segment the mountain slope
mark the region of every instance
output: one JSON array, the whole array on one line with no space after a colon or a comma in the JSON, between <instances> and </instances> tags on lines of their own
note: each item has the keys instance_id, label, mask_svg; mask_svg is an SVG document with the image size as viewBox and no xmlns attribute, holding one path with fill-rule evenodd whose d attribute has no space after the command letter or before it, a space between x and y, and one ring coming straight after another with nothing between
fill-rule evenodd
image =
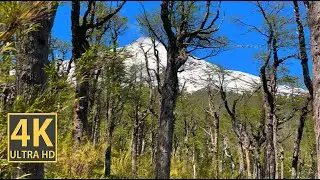
<instances>
[{"instance_id":1,"label":"mountain slope","mask_svg":"<svg viewBox=\"0 0 320 180\"><path fill-rule=\"evenodd\" d=\"M256 90L260 83L260 77L243 72L231 70L224 70L224 73L219 72L219 67L216 65L203 60L194 59L193 57L189 57L184 66L181 67L178 74L180 87L181 88L190 93L197 91L206 87L210 78L212 83L218 86L222 84L227 91L231 91L239 93ZM129 67L133 65L139 65L143 77L147 78L146 60L143 52L147 52L148 62L148 69L149 67L153 83L156 84L156 80L154 71L157 67L156 60L154 54L153 45L151 39L147 37L141 37L134 42L124 47L132 56L126 59L124 63L129 73ZM167 53L165 47L157 41L156 44L156 49L158 53L160 61L159 63L160 73L165 70L167 58ZM304 94L308 92L300 88L295 88L283 85L278 85L278 94L284 95L286 96L292 94ZM69 74L69 80L75 83L75 78L73 75L75 67L73 62ZM63 61L60 71L66 71L69 61ZM14 75L16 71L11 70L9 75Z\"/></svg>"},{"instance_id":2,"label":"mountain slope","mask_svg":"<svg viewBox=\"0 0 320 180\"><path fill-rule=\"evenodd\" d=\"M232 91L236 92L241 93L245 91L253 91L259 86L260 82L260 77L243 72L230 70L225 70L224 73L218 73L219 69L218 66L203 60L194 59L193 57L189 57L187 61L184 66L179 69L183 72L178 73L180 88L184 85L184 89L188 92L193 92L201 89L207 87L209 76L212 82L217 85L223 84L227 91ZM143 76L147 76L147 73L145 65L145 61L144 52L147 52L149 61L149 69L156 69L156 62L154 54L152 42L150 38L146 37L142 37L130 44L124 48L133 54L133 57L129 58L125 61L126 66L129 67L134 64L141 64L142 68L142 72ZM167 53L165 48L161 43L156 42L156 48L158 52L160 61L160 68L162 72L165 68L167 59ZM293 88L288 86L280 85L278 88L278 93L284 95L288 95L292 93L296 94L301 93L305 93L306 91L300 88ZM151 70L154 79L154 75Z\"/></svg>"}]
</instances>

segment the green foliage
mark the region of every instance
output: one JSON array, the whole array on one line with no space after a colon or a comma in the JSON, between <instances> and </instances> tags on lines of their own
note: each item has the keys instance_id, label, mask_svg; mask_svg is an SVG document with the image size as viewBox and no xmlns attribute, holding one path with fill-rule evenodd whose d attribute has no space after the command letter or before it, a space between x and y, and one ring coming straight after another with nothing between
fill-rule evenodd
<instances>
[{"instance_id":1,"label":"green foliage","mask_svg":"<svg viewBox=\"0 0 320 180\"><path fill-rule=\"evenodd\" d=\"M14 1L12 2L6 1L0 3L0 54L5 52L14 50L11 40L14 34L18 32L20 37L21 36L25 35L34 30L38 27L36 20L42 15L47 12L46 8L49 4L46 2L33 2L35 1L25 2ZM52 2L55 3L57 2Z\"/></svg>"},{"instance_id":2,"label":"green foliage","mask_svg":"<svg viewBox=\"0 0 320 180\"><path fill-rule=\"evenodd\" d=\"M88 81L91 88L96 87L95 91L90 90L95 100L90 106L88 122L92 125L97 114L100 112L99 141L94 145L89 136L77 149L74 145L73 130L73 119L75 95L74 85L68 81L67 75L57 73L58 70L54 60L45 69L48 80L41 91L29 98L22 96L16 96L12 105L5 109L0 105L0 178L10 178L18 169L16 164L9 164L6 160L6 149L7 145L6 132L6 112L58 112L58 162L45 164L46 178L104 178L104 165L107 140L108 126L110 122L108 115L110 108L118 109L115 113L116 119L112 142L111 171L111 178L132 178L132 137L136 107L140 113L147 112L147 116L144 122L143 149L138 159L138 178L154 178L155 159L154 154L157 141L157 128L160 121L148 111L150 100L150 90L144 79L143 65L135 65L126 69L124 61L130 55L124 49L118 48L117 36L127 28L127 18L116 15L106 26L93 32L90 37L96 38L103 33L107 25L114 27L104 35L100 43L93 40L89 42L90 46L87 50L76 62L75 75L78 83L82 81ZM175 124L170 174L172 178L193 178L193 171L195 166L196 178L215 178L216 167L211 145L211 138L206 131L214 126L214 120L207 112L209 100L207 88L191 93L184 92L178 97L175 112ZM17 2L0 2L0 38L1 42L0 55L0 85L14 83L16 77L10 76L8 72L14 68L13 59L15 55L10 42L14 34L23 35L37 27L33 20L40 15L45 4L40 2L24 4ZM234 178L239 175L238 138L232 130L231 120L224 107L219 110L220 124L218 139L218 157L222 162L223 171L218 173L218 178ZM236 117L247 129L251 133L263 132L264 115L262 93L258 92L246 92L239 94L227 92L228 101L231 102L236 99L240 99L236 107ZM301 144L300 165L300 178L311 178L314 166L311 152L315 152L314 124L310 113L307 119ZM291 176L292 143L296 132L300 112L291 120L282 125L278 136L282 138L278 145L283 147L285 154L284 165L286 178ZM287 27L288 23L285 16L269 15L276 29L276 36L279 40L279 47L284 48L292 46L293 40L292 29ZM279 118L285 117L293 109L300 108L306 98L301 96L277 97L277 104L282 109L276 113ZM196 13L204 11L201 2L185 2L191 9L188 26L191 31L203 18ZM298 78L287 75L289 70L282 66L279 70L280 78L277 83L299 88ZM163 32L160 14L157 10L146 14L152 27L161 36ZM51 49L53 57L56 53L62 54L62 59L71 46L64 41L53 39ZM175 32L179 26L183 18L178 13L184 10L178 5L183 2L175 2L173 5L172 24ZM96 19L100 18L111 12L113 8L104 2L97 2ZM224 137L227 137L231 155L236 166L233 174L230 158L226 157L223 144ZM143 26L142 30L145 34L150 34L145 17L141 15L138 22ZM216 89L214 89L214 106L221 107L222 101ZM155 112L159 114L159 94L155 93L154 104ZM226 74L229 72L218 66L212 74ZM225 44L229 43L226 37L220 35L214 39ZM262 51L254 57L265 60L267 56L266 51ZM100 76L96 79L92 70L101 70ZM203 45L219 45L199 41ZM266 31L268 27L264 24L261 28ZM223 76L217 82L222 83ZM284 6L280 4L275 10ZM253 155L249 159L253 162ZM154 87L153 92L158 91Z\"/></svg>"},{"instance_id":3,"label":"green foliage","mask_svg":"<svg viewBox=\"0 0 320 180\"><path fill-rule=\"evenodd\" d=\"M58 147L59 151L58 160L56 164L49 164L46 166L47 170L46 178L101 178L103 174L103 159L102 155L104 151L104 145L94 147L93 145L89 143L82 145L80 149L73 149L73 144L72 139L70 136L64 140L59 141Z\"/></svg>"}]
</instances>

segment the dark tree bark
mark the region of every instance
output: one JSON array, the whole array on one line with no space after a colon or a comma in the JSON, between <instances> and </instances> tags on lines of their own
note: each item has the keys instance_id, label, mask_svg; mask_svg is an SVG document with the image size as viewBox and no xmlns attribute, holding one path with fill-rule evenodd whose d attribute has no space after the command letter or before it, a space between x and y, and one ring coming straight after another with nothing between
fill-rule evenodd
<instances>
[{"instance_id":1,"label":"dark tree bark","mask_svg":"<svg viewBox=\"0 0 320 180\"><path fill-rule=\"evenodd\" d=\"M2 106L0 110L1 111L9 111L12 106L14 102L15 94L15 83L11 82L13 83L9 83L1 84L0 86L3 91L2 90L1 95L2 97L0 103L1 101Z\"/></svg>"},{"instance_id":2,"label":"dark tree bark","mask_svg":"<svg viewBox=\"0 0 320 180\"><path fill-rule=\"evenodd\" d=\"M191 16L190 9L194 2L190 2L188 7L185 11L181 11L178 15L182 17L181 23L177 31L175 33L172 28L173 23L172 14L177 12L172 10L175 2L162 1L161 6L161 14L162 26L164 30L167 41L164 45L167 51L167 65L164 73L165 75L161 89L161 94L160 123L158 131L158 138L155 173L155 178L160 179L166 179L170 178L170 162L172 147L172 141L174 129L174 111L179 91L178 77L177 74L179 69L186 61L192 50L187 52L187 47L192 47L195 49L200 48L209 48L209 47L195 43L197 40L201 41L212 42L213 37L208 36L219 30L212 27L219 16L219 9L217 12L216 16L208 22L208 17L210 13L210 2L208 1L206 5L206 13L199 27L194 26L188 27L190 23L194 23L190 17ZM148 22L148 28L159 41L163 42L154 31ZM179 7L184 8L185 6L185 2L181 2ZM202 37L200 36L206 33L206 37ZM210 47L211 49L215 48Z\"/></svg>"},{"instance_id":3,"label":"dark tree bark","mask_svg":"<svg viewBox=\"0 0 320 180\"><path fill-rule=\"evenodd\" d=\"M308 107L311 102L312 102L313 96L313 92L312 81L310 77L308 63L308 59L306 50L306 46L304 32L303 26L301 20L299 6L297 1L293 1L296 20L296 23L298 28L299 44L300 56L301 64L303 72L304 82L309 92L309 94L305 103L301 110L297 132L297 136L295 138L294 144L294 148L292 162L292 178L295 179L298 177L298 163L300 147L300 143L302 138L304 126L307 115L309 112Z\"/></svg>"},{"instance_id":4,"label":"dark tree bark","mask_svg":"<svg viewBox=\"0 0 320 180\"><path fill-rule=\"evenodd\" d=\"M111 119L109 120L113 122L110 122L110 124L108 128L107 139L107 148L105 154L105 159L104 163L105 161L104 168L104 176L106 177L110 177L111 173L111 151L113 135L114 127L113 121L115 120ZM111 118L113 118L112 116Z\"/></svg>"},{"instance_id":5,"label":"dark tree bark","mask_svg":"<svg viewBox=\"0 0 320 180\"><path fill-rule=\"evenodd\" d=\"M315 136L316 140L317 164L317 173L316 178L320 178L320 51L318 43L319 43L320 39L320 30L319 32L320 26L320 2L318 1L311 1L309 7L307 6L309 10L308 15L308 23L310 28L311 42L311 53L312 63L312 67L313 95L313 113L315 124Z\"/></svg>"},{"instance_id":6,"label":"dark tree bark","mask_svg":"<svg viewBox=\"0 0 320 180\"><path fill-rule=\"evenodd\" d=\"M107 141L106 142L107 146L105 154L105 164L104 171L105 177L111 177L111 155L112 149L113 135L116 125L117 120L121 118L122 114L123 106L123 104L120 99L116 98L114 99L107 99L107 112L106 117L107 115L106 124L107 129L106 127L107 133L106 131L107 136L106 137Z\"/></svg>"},{"instance_id":7,"label":"dark tree bark","mask_svg":"<svg viewBox=\"0 0 320 180\"><path fill-rule=\"evenodd\" d=\"M47 79L44 69L45 65L49 64L48 56L49 54L49 38L51 30L53 25L54 19L58 5L59 3L49 2L46 10L47 12L38 20L40 27L18 40L17 47L17 57L16 80L16 91L17 95L21 95L24 99L24 103L28 104L34 101L38 94L45 88L45 84ZM21 169L23 174L32 174L26 178L37 179L44 179L44 163L34 163L30 164L28 163L21 165Z\"/></svg>"},{"instance_id":8,"label":"dark tree bark","mask_svg":"<svg viewBox=\"0 0 320 180\"><path fill-rule=\"evenodd\" d=\"M260 70L262 81L264 88L263 87L264 97L265 118L266 120L265 130L266 136L266 143L264 153L264 162L265 160L264 167L264 177L273 179L275 178L276 164L275 156L276 156L274 148L274 131L273 133L274 128L273 117L274 117L273 112L274 114L274 99L272 95L268 89L267 80L265 73L266 66L262 66Z\"/></svg>"},{"instance_id":9,"label":"dark tree bark","mask_svg":"<svg viewBox=\"0 0 320 180\"><path fill-rule=\"evenodd\" d=\"M89 71L87 69L83 74L85 80L81 82L80 81L79 77L77 77L76 93L76 97L77 101L75 102L74 109L74 134L79 146L82 137L88 127L87 117L88 105L88 95L89 83L87 79L89 75ZM77 62L76 60L81 57L86 50L90 45L86 39L86 30L85 26L81 26L79 21L80 15L80 1L72 1L71 20L72 42L72 61ZM77 65L76 68L77 71Z\"/></svg>"},{"instance_id":10,"label":"dark tree bark","mask_svg":"<svg viewBox=\"0 0 320 180\"><path fill-rule=\"evenodd\" d=\"M122 78L123 74L121 74L121 70L123 70L122 63L121 59L119 59L116 48L117 40L117 35L113 34L112 35L113 47L113 51L116 57L106 66L103 73L109 74L105 77L107 82L105 82L107 87L106 109L107 111L106 115L107 119L106 120L107 140L106 145L107 143L107 148L105 154L105 168L104 166L105 177L111 178L111 158L113 135L116 125L117 121L121 119L122 117L124 105L124 101L122 98L122 90L118 91L114 91L114 88L108 88L111 86L116 86L121 88Z\"/></svg>"},{"instance_id":11,"label":"dark tree bark","mask_svg":"<svg viewBox=\"0 0 320 180\"><path fill-rule=\"evenodd\" d=\"M140 47L144 54L148 76L147 82L149 86L149 106L147 107L143 110L142 107L143 97L141 96L142 94L143 81L137 81L137 79L143 79L142 74L142 67L140 68L136 66L132 67L134 68L132 74L132 79L133 84L132 85L133 89L132 90L133 92L131 102L132 100L132 108L133 110L130 116L133 122L133 129L131 149L132 159L131 158L132 170L132 174L134 178L137 178L138 172L138 168L140 156L144 147L143 143L145 134L145 120L148 115L148 110L150 110L154 100L153 98L151 76L149 72L148 63L148 57L147 53L151 48L146 52L144 49L142 44L140 44Z\"/></svg>"},{"instance_id":12,"label":"dark tree bark","mask_svg":"<svg viewBox=\"0 0 320 180\"><path fill-rule=\"evenodd\" d=\"M105 177L110 177L111 173L111 158L112 146L113 134L115 126L115 120L116 122L114 111L112 108L108 108L107 118L107 122L108 121L106 125L107 125L107 143L106 141L107 147L105 153L105 162L104 173Z\"/></svg>"},{"instance_id":13,"label":"dark tree bark","mask_svg":"<svg viewBox=\"0 0 320 180\"><path fill-rule=\"evenodd\" d=\"M267 40L268 50L268 54L263 64L260 69L260 76L262 84L264 106L265 120L265 126L266 142L264 152L264 178L269 178L273 179L276 178L276 154L275 149L276 137L274 137L276 134L275 129L276 131L275 122L276 118L275 117L275 99L277 78L276 75L278 64L276 61L278 59L277 54L276 43L273 26L259 2L258 1L258 6L263 16L266 21L269 28L268 41ZM268 65L271 58L272 52L273 54L274 62L272 63L271 67L270 82L268 79L266 71Z\"/></svg>"},{"instance_id":14,"label":"dark tree bark","mask_svg":"<svg viewBox=\"0 0 320 180\"><path fill-rule=\"evenodd\" d=\"M144 55L145 61L145 65L147 76L146 82L148 83L149 97L148 111L152 114L152 122L158 122L159 118L159 115L155 109L155 106L157 93L161 93L160 66L160 59L158 54L158 50L156 49L157 45L159 45L153 37L152 40L152 47L146 50L144 48L144 44L139 44L139 46L142 51ZM153 123L151 128L150 131L151 158L150 162L151 166L153 166L155 162L156 146L156 128L154 124ZM156 69L152 69L149 68L149 58L148 52L152 49L153 49L153 53L156 59ZM157 88L154 87L152 78L151 73L152 70L156 76Z\"/></svg>"},{"instance_id":15,"label":"dark tree bark","mask_svg":"<svg viewBox=\"0 0 320 180\"><path fill-rule=\"evenodd\" d=\"M138 122L134 122L134 127L133 132L131 152L132 156L132 161L131 159L132 167L132 174L133 178L136 178L137 177L138 167L138 131L139 127Z\"/></svg>"},{"instance_id":16,"label":"dark tree bark","mask_svg":"<svg viewBox=\"0 0 320 180\"><path fill-rule=\"evenodd\" d=\"M178 94L178 86L177 67L175 63L176 59L175 55L177 51L176 48L169 47L168 57L168 62L164 82L162 88L162 99L161 103L160 124L158 134L158 146L156 158L156 178L163 179L168 179L170 171L170 161L172 145L172 141L174 126L174 116L173 111L175 107L176 101Z\"/></svg>"},{"instance_id":17,"label":"dark tree bark","mask_svg":"<svg viewBox=\"0 0 320 180\"><path fill-rule=\"evenodd\" d=\"M297 130L297 136L295 137L293 151L292 164L291 166L292 172L291 176L293 180L294 179L298 178L298 171L299 173L298 166L298 162L300 151L300 144L302 139L303 131L305 123L306 118L310 110L308 110L308 107L311 101L310 97L308 97L301 111L301 114L299 118L299 122Z\"/></svg>"},{"instance_id":18,"label":"dark tree bark","mask_svg":"<svg viewBox=\"0 0 320 180\"><path fill-rule=\"evenodd\" d=\"M5 82L0 84L0 88L2 91L3 92L0 92L1 99L0 97L0 102L2 106L0 106L0 112L5 111L9 111L12 106L14 102L15 90L15 83L13 82ZM2 63L6 64L7 63L11 64L12 59L11 58L9 52L3 52L2 55ZM11 68L7 67L3 69L0 69L0 74L4 74L5 78L7 76L9 76L10 69Z\"/></svg>"},{"instance_id":19,"label":"dark tree bark","mask_svg":"<svg viewBox=\"0 0 320 180\"><path fill-rule=\"evenodd\" d=\"M237 136L238 146L239 170L239 178L240 178L244 177L245 169L244 156L243 149L245 152L245 157L247 165L247 174L249 178L251 175L250 166L249 151L248 149L250 145L250 139L249 141L248 131L247 133L244 127L246 127L237 119L236 110L237 104L243 97L243 96L233 101L232 106L230 106L228 100L226 91L224 87L225 81L225 77L226 73L222 68L218 73L220 81L218 86L217 84L216 87L219 91L221 99L229 117L230 117L231 121L232 129L236 135Z\"/></svg>"},{"instance_id":20,"label":"dark tree bark","mask_svg":"<svg viewBox=\"0 0 320 180\"><path fill-rule=\"evenodd\" d=\"M165 72L165 76L161 91L162 94L160 114L160 125L158 131L158 139L156 161L156 171L155 175L156 179L168 179L170 176L170 162L172 146L172 141L174 126L174 111L178 94L178 90L179 86L177 73L180 66L176 63L180 60L177 58L179 50L181 52L181 47L178 48L177 45L176 38L172 31L169 16L168 2L162 2L161 9L161 17L163 24L165 30L169 39L168 41L167 56L167 66Z\"/></svg>"},{"instance_id":21,"label":"dark tree bark","mask_svg":"<svg viewBox=\"0 0 320 180\"><path fill-rule=\"evenodd\" d=\"M265 121L264 114L263 112L262 115L260 126L257 134L252 134L253 145L254 163L254 169L253 178L256 179L256 178L261 179L263 176L264 178L263 171L260 161L261 157L261 153L262 145L265 141L264 123ZM262 106L262 110L264 113L264 108Z\"/></svg>"},{"instance_id":22,"label":"dark tree bark","mask_svg":"<svg viewBox=\"0 0 320 180\"><path fill-rule=\"evenodd\" d=\"M309 112L308 107L311 102L312 102L313 94L312 81L310 77L308 63L308 58L306 48L306 44L304 34L303 26L301 22L300 12L298 3L297 1L293 1L294 6L294 10L296 17L296 22L298 27L299 43L300 57L302 69L303 71L304 83L308 89L309 93L308 97L305 104L302 108L301 110L301 114L299 119L299 123L297 131L297 135L294 142L292 161L291 169L292 172L291 177L295 180L298 176L298 163L300 147L300 143L302 138L303 130L305 122L307 115Z\"/></svg>"},{"instance_id":23,"label":"dark tree bark","mask_svg":"<svg viewBox=\"0 0 320 180\"><path fill-rule=\"evenodd\" d=\"M91 69L78 69L80 68L77 64L77 59L79 59L86 51L89 47L89 43L87 39L88 36L87 33L88 30L94 30L94 28L100 28L108 21L117 13L118 13L123 6L125 1L120 4L113 12L101 18L101 20L94 23L92 18L88 24L87 22L87 18L91 10L94 5L93 1L89 1L87 9L83 17L82 23L80 26L80 1L72 1L71 20L72 42L72 56L71 60L69 64L68 71L70 70L71 66L71 62L75 61L76 69L83 77L76 76L76 82L77 80L76 89L76 95L75 97L77 100L74 105L74 135L77 140L77 144L80 144L82 137L88 133L88 118L87 120L89 105L89 87L90 85L88 79L90 77L90 73ZM91 15L94 16L94 14Z\"/></svg>"},{"instance_id":24,"label":"dark tree bark","mask_svg":"<svg viewBox=\"0 0 320 180\"><path fill-rule=\"evenodd\" d=\"M137 176L139 160L140 154L141 156L143 137L144 139L144 133L145 119L147 116L146 110L140 114L140 105L135 105L134 109L134 126L133 130L132 149L132 173L134 178L138 177Z\"/></svg>"},{"instance_id":25,"label":"dark tree bark","mask_svg":"<svg viewBox=\"0 0 320 180\"><path fill-rule=\"evenodd\" d=\"M29 163L31 164L26 164L22 165L21 169L24 175L25 174L29 174L31 175L26 177L29 179L44 179L44 164L42 163L31 163L33 164Z\"/></svg>"}]
</instances>

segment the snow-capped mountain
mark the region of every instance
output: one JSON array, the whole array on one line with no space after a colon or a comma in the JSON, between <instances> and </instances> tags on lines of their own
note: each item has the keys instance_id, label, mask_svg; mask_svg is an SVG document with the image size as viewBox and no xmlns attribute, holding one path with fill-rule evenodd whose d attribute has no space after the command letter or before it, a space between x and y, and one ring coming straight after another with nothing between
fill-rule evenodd
<instances>
[{"instance_id":1,"label":"snow-capped mountain","mask_svg":"<svg viewBox=\"0 0 320 180\"><path fill-rule=\"evenodd\" d=\"M230 70L225 70L224 73L219 72L219 67L215 65L204 60L198 60L190 56L184 66L180 68L180 72L178 74L180 87L184 86L184 90L188 92L193 92L201 89L207 87L209 78L213 84L218 85L223 84L223 85L227 91L233 91L239 93L247 91L254 91L259 86L260 82L260 77L243 72ZM142 37L130 44L125 47L133 56L129 58L125 61L125 64L128 68L134 64L141 64L143 76L147 76L146 64L144 53L147 52L148 62L148 69L154 69L155 70L157 66L156 59L154 55L153 45L151 39L147 37ZM164 46L158 42L156 42L156 49L157 49L160 61L160 71L164 71L166 65L167 59L167 54L166 50ZM280 85L278 88L278 93L284 95L305 93L306 91L303 89ZM153 70L150 71L155 81Z\"/></svg>"},{"instance_id":2,"label":"snow-capped mountain","mask_svg":"<svg viewBox=\"0 0 320 180\"><path fill-rule=\"evenodd\" d=\"M223 74L219 70L219 66L216 65L203 60L196 59L192 57L189 57L184 65L180 69L178 74L180 87L181 88L190 93L200 90L208 86L209 78L212 84L220 86L222 84L227 91L232 91L238 93L242 93L247 91L251 92L257 89L260 84L260 77L243 72L231 70L224 70ZM156 85L156 80L154 72L157 68L156 57L155 59L153 44L151 39L147 37L141 37L132 43L124 47L131 55L131 57L127 58L124 62L128 72L130 73L129 66L136 65L141 68L142 77L146 78L148 77L147 73L145 53L147 53L149 71L152 77L152 82ZM160 73L165 70L167 59L167 53L165 48L160 42L155 42L159 58L159 65ZM282 95L299 94L307 93L307 91L303 89L280 85L277 92ZM75 67L72 62L70 72L68 75L70 81L75 83L74 71ZM68 70L67 69L69 61L63 61L60 67L60 72ZM14 75L16 71L11 70L9 75Z\"/></svg>"}]
</instances>

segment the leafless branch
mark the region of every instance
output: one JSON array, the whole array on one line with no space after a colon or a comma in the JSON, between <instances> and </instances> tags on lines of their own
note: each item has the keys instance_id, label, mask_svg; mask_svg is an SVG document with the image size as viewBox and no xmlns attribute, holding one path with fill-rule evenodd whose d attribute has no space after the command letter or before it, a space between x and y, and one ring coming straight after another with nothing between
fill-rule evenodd
<instances>
[{"instance_id":1,"label":"leafless branch","mask_svg":"<svg viewBox=\"0 0 320 180\"><path fill-rule=\"evenodd\" d=\"M102 18L102 20L94 24L90 25L91 24L86 25L87 29L89 29L99 27L101 26L106 22L111 19L114 15L118 13L126 2L127 1L123 1L113 12L109 14Z\"/></svg>"}]
</instances>

